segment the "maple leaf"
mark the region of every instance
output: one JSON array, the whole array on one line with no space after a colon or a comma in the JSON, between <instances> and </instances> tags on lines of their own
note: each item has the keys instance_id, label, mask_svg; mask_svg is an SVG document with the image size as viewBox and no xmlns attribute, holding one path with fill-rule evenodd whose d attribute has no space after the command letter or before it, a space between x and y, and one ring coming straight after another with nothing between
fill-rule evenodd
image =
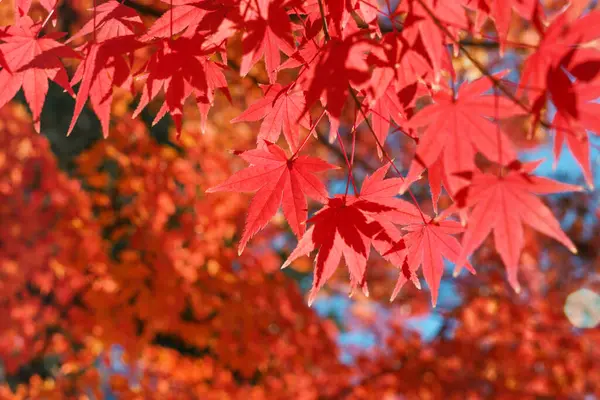
<instances>
[{"instance_id":1,"label":"maple leaf","mask_svg":"<svg viewBox=\"0 0 600 400\"><path fill-rule=\"evenodd\" d=\"M309 129L310 123L308 114L301 115L305 105L305 99L303 91L297 86L293 84L284 87L279 84L262 86L264 93L264 97L251 105L241 114L230 122L233 123L263 119L259 132L257 140L259 141L277 142L282 131L285 138L293 153L296 151L299 145L299 127L302 126Z\"/></svg>"},{"instance_id":2,"label":"maple leaf","mask_svg":"<svg viewBox=\"0 0 600 400\"><path fill-rule=\"evenodd\" d=\"M424 55L431 62L435 75L436 82L440 79L442 70L446 68L449 72L454 73L450 59L450 55L446 47L446 43L451 41L432 18L430 14L434 9L436 19L445 25L448 31L456 39L460 30L468 30L469 22L465 10L461 1L414 0L400 3L398 11L407 13L404 23L402 34L410 43L416 43L418 39L422 40Z\"/></svg>"},{"instance_id":3,"label":"maple leaf","mask_svg":"<svg viewBox=\"0 0 600 400\"><path fill-rule=\"evenodd\" d=\"M20 21L20 18L26 16L29 12L33 3L33 0L13 0L15 11L16 24L18 25ZM57 5L57 0L39 0L39 4L47 11L49 12Z\"/></svg>"},{"instance_id":4,"label":"maple leaf","mask_svg":"<svg viewBox=\"0 0 600 400\"><path fill-rule=\"evenodd\" d=\"M468 6L475 9L477 13L475 25L476 30L481 31L486 18L489 17L494 21L502 49L505 45L507 39L513 10L519 15L528 20L533 20L539 10L537 6L539 2L535 0L470 0Z\"/></svg>"},{"instance_id":5,"label":"maple leaf","mask_svg":"<svg viewBox=\"0 0 600 400\"><path fill-rule=\"evenodd\" d=\"M352 288L360 287L365 295L368 296L368 290L365 279L366 265L372 240L383 230L383 225L369 217L369 213L375 213L392 210L390 208L367 200L353 199L339 195L334 198L330 198L326 206L320 210L309 220L313 225L304 233L297 246L282 266L283 269L300 257L308 254L317 248L318 252L315 261L313 283L309 298L309 306L313 302L318 291L334 273L343 255L349 269Z\"/></svg>"},{"instance_id":6,"label":"maple leaf","mask_svg":"<svg viewBox=\"0 0 600 400\"><path fill-rule=\"evenodd\" d=\"M418 220L421 218L417 209L412 205L399 198L395 197L401 184L401 178L384 179L390 164L386 164L365 179L359 195L339 195L329 199L327 205L320 210L308 221L313 223L301 239L282 267L286 267L299 257L306 255L317 248L318 252L315 262L313 284L309 297L309 305L313 302L318 291L334 273L343 255L349 269L352 288L360 287L367 296L368 290L365 279L366 265L371 244L382 254L394 243L401 239L401 234L389 221L393 220L407 222ZM397 262L400 256L396 251L384 256L388 261Z\"/></svg>"},{"instance_id":7,"label":"maple leaf","mask_svg":"<svg viewBox=\"0 0 600 400\"><path fill-rule=\"evenodd\" d=\"M264 56L266 69L271 83L276 81L276 72L281 64L280 51L289 56L295 51L294 40L292 33L290 20L285 9L289 2L282 0L256 0L254 1L241 1L240 5L245 16L244 27L244 34L242 40L243 55L240 67L240 75L245 76L256 63Z\"/></svg>"},{"instance_id":8,"label":"maple leaf","mask_svg":"<svg viewBox=\"0 0 600 400\"><path fill-rule=\"evenodd\" d=\"M349 85L359 90L368 80L370 76L368 71L369 67L366 58L367 53L370 49L373 43L357 35L351 35L342 40L334 38L326 43L319 51L318 61L311 64L305 74L307 82L306 105L305 113L318 99L322 101L331 115L335 118L339 118L348 95Z\"/></svg>"},{"instance_id":9,"label":"maple leaf","mask_svg":"<svg viewBox=\"0 0 600 400\"><path fill-rule=\"evenodd\" d=\"M380 9L379 1L375 0L351 0L350 2L349 13L351 18L348 20L351 20L352 16L352 12L356 12L362 20L374 28L379 35L381 35L381 33L378 22L378 17L380 16L384 17L392 12L387 3L384 11Z\"/></svg>"},{"instance_id":10,"label":"maple leaf","mask_svg":"<svg viewBox=\"0 0 600 400\"><path fill-rule=\"evenodd\" d=\"M524 245L523 224L527 224L534 229L562 243L573 253L577 252L574 245L561 229L560 225L548 207L538 198L535 194L548 194L583 190L578 186L564 184L547 178L531 175L531 173L541 162L524 163L514 162L506 168L507 172L503 175L473 171L470 184L456 194L456 207L460 210L472 209L468 217L468 224L462 240L463 248L457 265L462 264L468 255L478 248L491 231L494 231L495 246L507 270L509 283L519 293L520 287L517 276L520 255Z\"/></svg>"},{"instance_id":11,"label":"maple leaf","mask_svg":"<svg viewBox=\"0 0 600 400\"><path fill-rule=\"evenodd\" d=\"M373 130L380 143L384 145L393 122L409 136L413 138L412 129L406 128L406 116L412 114L416 99L422 95L429 94L419 82L423 78L430 73L431 67L419 53L410 47L402 36L395 32L384 35L381 42L381 46L375 47L369 55L369 63L375 66L369 83L364 90L366 94L364 101L367 113L371 118ZM358 115L357 125L363 121L364 116L362 112ZM377 150L380 159L383 159L383 151L378 145Z\"/></svg>"},{"instance_id":12,"label":"maple leaf","mask_svg":"<svg viewBox=\"0 0 600 400\"><path fill-rule=\"evenodd\" d=\"M359 195L355 197L348 196L349 204L353 202L368 202L360 207L373 226L377 228L375 233L370 238L370 242L385 259L400 268L400 274L390 300L395 298L404 284L409 280L420 290L420 284L416 274L421 265L424 275L432 294L432 305L436 306L439 286L444 268L442 257L454 262L458 261L461 247L454 235L462 232L463 228L458 222L445 220L445 217L433 218L425 215L415 206L396 196L403 183L403 178L383 179L392 163L387 163L365 179ZM401 225L403 231L408 232L403 236L393 225ZM474 274L474 268L466 262L467 269ZM456 264L455 275L459 272L461 266ZM362 272L365 267L353 269ZM361 282L354 276L354 282Z\"/></svg>"},{"instance_id":13,"label":"maple leaf","mask_svg":"<svg viewBox=\"0 0 600 400\"><path fill-rule=\"evenodd\" d=\"M567 145L583 172L586 182L590 188L594 188L590 157L590 145L588 137L588 131L600 133L600 104L593 102L600 97L600 86L584 76L590 73L584 69L593 69L594 77L600 70L598 66L600 61L576 65L570 70L578 78L574 83L561 68L551 69L548 74L548 88L550 96L557 109L552 122L552 127L554 131L554 153L555 165L560 157L563 145L566 139Z\"/></svg>"},{"instance_id":14,"label":"maple leaf","mask_svg":"<svg viewBox=\"0 0 600 400\"><path fill-rule=\"evenodd\" d=\"M19 26L11 26L2 31L0 38L4 43L0 44L0 64L3 68L0 72L0 86L2 90L0 94L0 107L2 107L15 96L18 90L22 87L28 104L31 110L36 131L40 132L40 117L48 90L48 80L54 81L74 96L66 71L60 59L64 57L79 58L78 54L68 47L55 40L62 37L63 33L54 33L38 38L39 31L43 28L41 23L35 23L27 16L22 16Z\"/></svg>"},{"instance_id":15,"label":"maple leaf","mask_svg":"<svg viewBox=\"0 0 600 400\"><path fill-rule=\"evenodd\" d=\"M363 183L359 195L355 198L378 204L388 208L384 211L380 211L372 218L377 218L381 220L388 219L397 224L408 224L422 222L421 214L416 206L398 197L398 192L404 181L402 177L384 179L392 163L388 162L378 169L371 176L366 176Z\"/></svg>"},{"instance_id":16,"label":"maple leaf","mask_svg":"<svg viewBox=\"0 0 600 400\"><path fill-rule=\"evenodd\" d=\"M374 66L373 72L367 90L374 101L378 99L389 89L391 84L398 92L416 83L431 73L431 65L422 55L422 42L419 40L411 47L403 36L396 32L392 32L384 35L381 40L380 46L373 48L369 55L368 63ZM402 97L402 102L405 107L414 102L414 97Z\"/></svg>"},{"instance_id":17,"label":"maple leaf","mask_svg":"<svg viewBox=\"0 0 600 400\"><path fill-rule=\"evenodd\" d=\"M536 51L525 60L517 93L517 97L524 93L529 94L534 93L532 100L535 115L539 113L543 104L542 99L547 95L545 81L550 70L560 65L561 61L565 59L565 55L575 50L579 62L583 62L591 54L597 54L596 50L586 48L581 45L600 38L600 32L593 28L600 23L600 11L591 12L578 19L569 12L569 8L565 8L562 13L558 14L547 28L541 33L541 38Z\"/></svg>"},{"instance_id":18,"label":"maple leaf","mask_svg":"<svg viewBox=\"0 0 600 400\"><path fill-rule=\"evenodd\" d=\"M146 79L139 104L134 113L134 118L146 107L148 103L158 95L162 89L165 95L165 101L153 121L155 125L168 111L174 120L178 134L180 134L182 127L183 106L186 99L192 96L198 104L202 118L202 130L204 131L208 111L214 100L214 93L217 88L223 89L228 98L227 83L222 71L224 67L219 64L208 59L211 53L211 49L205 49L202 36L197 35L191 38L181 37L175 40L165 39L157 43L158 49L152 56L144 68Z\"/></svg>"},{"instance_id":19,"label":"maple leaf","mask_svg":"<svg viewBox=\"0 0 600 400\"><path fill-rule=\"evenodd\" d=\"M403 230L407 232L402 239L389 249L386 254L406 249L406 255L400 267L400 274L391 297L391 302L395 299L405 283L410 280L420 290L420 284L416 275L417 270L422 266L424 276L431 293L432 306L436 307L439 287L444 270L443 258L456 263L454 274L457 275L462 265L458 264L461 246L458 240L453 236L462 232L463 228L459 223L455 221L426 217L428 222L421 221L404 226ZM469 263L465 263L467 269L474 275L475 271Z\"/></svg>"},{"instance_id":20,"label":"maple leaf","mask_svg":"<svg viewBox=\"0 0 600 400\"><path fill-rule=\"evenodd\" d=\"M234 174L224 182L207 190L208 193L224 191L245 192L257 192L250 205L242 237L240 241L238 253L242 253L248 241L267 224L281 206L284 214L294 234L299 237L305 232L305 223L307 216L307 205L306 196L321 202L327 202L327 190L322 182L315 177L314 173L338 168L320 159L306 156L295 156L288 158L283 150L275 144L265 141L266 148L246 151L238 153L244 160L250 163L249 167Z\"/></svg>"},{"instance_id":21,"label":"maple leaf","mask_svg":"<svg viewBox=\"0 0 600 400\"><path fill-rule=\"evenodd\" d=\"M127 6L116 0L110 0L91 9L95 14L95 18L90 20L78 31L74 35L70 37L67 43L87 35L93 33L96 41L101 42L114 38L122 36L133 35L144 28L144 24L135 10Z\"/></svg>"},{"instance_id":22,"label":"maple leaf","mask_svg":"<svg viewBox=\"0 0 600 400\"><path fill-rule=\"evenodd\" d=\"M71 134L76 122L89 96L89 98L93 109L100 121L104 137L108 137L111 106L113 95L113 86L125 87L131 84L130 65L123 56L142 46L142 44L136 40L134 35L117 36L98 43L91 42L85 45L85 58L79 65L71 81L71 85L81 82L76 98L73 116L67 134Z\"/></svg>"},{"instance_id":23,"label":"maple leaf","mask_svg":"<svg viewBox=\"0 0 600 400\"><path fill-rule=\"evenodd\" d=\"M442 163L449 185L448 190L452 195L462 184L462 180L453 174L458 171L462 172L475 169L474 157L477 150L490 160L509 162L516 158L516 152L511 142L501 130L489 118L499 119L518 114L523 112L516 104L507 98L492 94L483 94L493 86L490 78L483 77L475 81L461 85L455 98L443 91L433 94L434 103L421 110L406 125L413 128L427 126L419 141L403 190L420 176L425 167L433 165L439 157L442 157Z\"/></svg>"},{"instance_id":24,"label":"maple leaf","mask_svg":"<svg viewBox=\"0 0 600 400\"><path fill-rule=\"evenodd\" d=\"M143 36L139 37L141 41L148 41L156 38L161 39L169 38L175 35L180 35L184 37L190 38L198 34L204 35L206 41L210 40L213 44L220 43L235 33L234 24L225 18L231 11L234 5L232 1L194 0L162 0L172 6L172 7L158 18Z\"/></svg>"}]
</instances>

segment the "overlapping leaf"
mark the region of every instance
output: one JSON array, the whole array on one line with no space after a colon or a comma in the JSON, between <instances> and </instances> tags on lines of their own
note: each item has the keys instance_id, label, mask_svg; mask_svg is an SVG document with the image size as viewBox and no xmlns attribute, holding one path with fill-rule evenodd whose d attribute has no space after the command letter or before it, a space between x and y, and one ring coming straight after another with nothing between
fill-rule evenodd
<instances>
[{"instance_id":1,"label":"overlapping leaf","mask_svg":"<svg viewBox=\"0 0 600 400\"><path fill-rule=\"evenodd\" d=\"M223 89L228 96L227 83L223 74L223 66L208 59L210 52L203 48L204 43L201 36L195 36L191 38L182 37L175 40L163 40L158 43L159 48L150 59L144 69L146 80L138 106L133 115L137 115L163 90L165 99L153 122L154 125L168 112L174 120L177 132L181 133L184 102L191 96L198 105L202 118L202 128L204 132L208 111L213 102L215 89Z\"/></svg>"},{"instance_id":2,"label":"overlapping leaf","mask_svg":"<svg viewBox=\"0 0 600 400\"><path fill-rule=\"evenodd\" d=\"M329 199L327 205L316 213L308 222L312 224L281 268L286 267L299 257L309 254L314 250L318 250L315 263L312 289L309 298L309 304L313 301L318 291L334 273L343 255L349 270L352 288L361 288L367 296L368 290L365 277L367 261L372 244L382 255L394 243L402 239L400 233L390 222L393 218L398 224L419 220L418 210L410 204L396 197L402 178L384 179L390 164L380 167L371 177L366 178L360 194L356 196L340 195ZM390 262L397 262L404 255L395 250L385 255Z\"/></svg>"},{"instance_id":3,"label":"overlapping leaf","mask_svg":"<svg viewBox=\"0 0 600 400\"><path fill-rule=\"evenodd\" d=\"M590 156L590 145L587 131L600 134L600 104L594 101L600 97L600 85L591 83L589 78L595 77L600 72L600 59L589 63L575 66L571 73L577 77L577 81L573 83L562 69L552 69L548 75L548 87L551 98L557 109L552 122L554 130L554 152L555 162L559 160L565 141L583 172L587 183L589 187L594 188Z\"/></svg>"},{"instance_id":4,"label":"overlapping leaf","mask_svg":"<svg viewBox=\"0 0 600 400\"><path fill-rule=\"evenodd\" d=\"M99 42L118 37L136 34L142 30L144 26L141 19L135 10L116 0L110 0L91 10L96 13L96 16L87 22L82 28L69 38L69 42L90 34L94 35L95 40Z\"/></svg>"},{"instance_id":5,"label":"overlapping leaf","mask_svg":"<svg viewBox=\"0 0 600 400\"><path fill-rule=\"evenodd\" d=\"M424 56L431 61L435 75L435 79L439 81L443 69L453 73L453 69L446 43L451 43L451 38L447 37L447 32L456 37L460 29L467 30L469 25L466 11L460 1L414 0L400 2L399 11L407 13L402 34L412 45L420 39L423 43ZM436 21L430 16L431 10L435 11ZM438 24L444 24L444 31Z\"/></svg>"},{"instance_id":6,"label":"overlapping leaf","mask_svg":"<svg viewBox=\"0 0 600 400\"><path fill-rule=\"evenodd\" d=\"M263 87L264 97L251 105L241 114L230 122L254 121L263 119L259 132L257 140L262 141L276 142L282 132L291 150L296 151L300 143L299 128L301 126L309 129L310 123L308 114L302 114L306 104L304 93L298 86L294 85L283 86L278 84Z\"/></svg>"},{"instance_id":7,"label":"overlapping leaf","mask_svg":"<svg viewBox=\"0 0 600 400\"><path fill-rule=\"evenodd\" d=\"M539 3L537 0L469 0L469 7L473 8L477 11L476 28L480 30L488 16L493 19L499 36L501 46L504 46L507 39L513 11L520 15L528 20L532 20L536 17L535 13L539 11L538 7Z\"/></svg>"},{"instance_id":8,"label":"overlapping leaf","mask_svg":"<svg viewBox=\"0 0 600 400\"><path fill-rule=\"evenodd\" d=\"M94 111L100 120L104 137L108 136L109 130L110 114L114 87L127 87L131 85L131 64L125 59L125 55L142 46L133 35L127 35L105 40L104 42L86 44L84 51L85 58L79 65L71 81L72 86L81 81L76 99L73 116L68 131L68 135L73 131L76 122L88 98Z\"/></svg>"},{"instance_id":9,"label":"overlapping leaf","mask_svg":"<svg viewBox=\"0 0 600 400\"><path fill-rule=\"evenodd\" d=\"M266 68L270 83L276 83L276 72L280 65L280 51L290 56L295 50L291 22L284 8L293 3L299 3L295 0L258 0L256 1L242 1L239 6L243 8L241 14L245 16L244 29L244 35L242 40L243 54L239 72L244 77L256 63L264 56Z\"/></svg>"},{"instance_id":10,"label":"overlapping leaf","mask_svg":"<svg viewBox=\"0 0 600 400\"><path fill-rule=\"evenodd\" d=\"M369 214L391 211L391 208L367 200L353 199L349 201L347 197L338 196L329 200L326 206L313 216L308 222L313 224L306 232L281 268L286 267L299 257L307 255L316 249L318 253L316 257L313 278L313 286L309 298L309 305L313 302L318 291L334 273L343 255L350 274L352 288L361 288L367 296L368 290L366 283L366 266L372 241L383 230L383 226L371 218Z\"/></svg>"},{"instance_id":11,"label":"overlapping leaf","mask_svg":"<svg viewBox=\"0 0 600 400\"><path fill-rule=\"evenodd\" d=\"M317 60L312 62L304 75L306 82L306 105L307 109L319 100L326 106L329 113L335 118L339 118L348 95L349 85L358 89L367 82L370 76L368 71L369 67L366 58L371 43L358 35L352 35L343 40L335 39L328 42L318 51Z\"/></svg>"},{"instance_id":12,"label":"overlapping leaf","mask_svg":"<svg viewBox=\"0 0 600 400\"><path fill-rule=\"evenodd\" d=\"M543 105L543 100L546 96L546 80L551 69L558 67L569 53L575 52L574 56L580 63L592 57L598 57L598 51L592 47L582 46L600 37L600 32L595 28L600 21L600 12L595 11L578 18L570 12L568 7L561 13L557 15L541 34L541 39L536 51L527 58L524 64L518 89L528 95L534 107L534 112L538 118Z\"/></svg>"},{"instance_id":13,"label":"overlapping leaf","mask_svg":"<svg viewBox=\"0 0 600 400\"><path fill-rule=\"evenodd\" d=\"M143 41L150 41L154 39L164 39L179 35L190 38L200 33L206 40L205 46L209 42L213 45L217 45L235 33L233 22L225 17L234 9L234 2L226 0L225 1L201 0L181 0L167 1L163 0L164 2L169 3L171 7L161 16L154 23L140 39Z\"/></svg>"},{"instance_id":14,"label":"overlapping leaf","mask_svg":"<svg viewBox=\"0 0 600 400\"><path fill-rule=\"evenodd\" d=\"M63 35L59 33L39 37L39 33L42 28L42 23L34 23L28 16L22 16L19 26L10 26L0 33L0 38L4 43L0 44L0 86L0 108L14 97L18 91L22 87L33 116L35 129L39 132L40 128L40 117L48 90L48 80L52 80L61 86L70 94L74 95L65 69L60 58L79 58L78 54L71 49L57 41Z\"/></svg>"}]
</instances>

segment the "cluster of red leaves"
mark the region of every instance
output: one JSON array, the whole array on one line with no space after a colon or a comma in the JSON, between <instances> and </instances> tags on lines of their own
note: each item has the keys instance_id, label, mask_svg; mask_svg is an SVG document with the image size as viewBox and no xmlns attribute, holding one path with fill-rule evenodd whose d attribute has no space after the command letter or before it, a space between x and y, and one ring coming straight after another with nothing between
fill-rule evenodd
<instances>
[{"instance_id":1,"label":"cluster of red leaves","mask_svg":"<svg viewBox=\"0 0 600 400\"><path fill-rule=\"evenodd\" d=\"M580 189L535 177L532 166L518 163L516 150L500 124L504 118L522 114L532 115L535 123L554 130L556 158L565 140L592 185L587 130L599 132L598 108L600 52L587 44L599 38L600 12L587 10L587 1L575 0L550 16L537 1L408 0L393 8L375 1L299 0L185 0L171 1L168 10L147 27L133 9L115 0L109 0L93 7L91 20L64 43L59 33L42 34L57 5L46 4L48 19L34 23L27 15L31 1L18 0L16 23L0 31L0 82L5 88L0 96L1 107L22 87L37 127L50 78L71 94L73 86L79 83L70 133L88 98L108 137L113 93L117 86L141 95L135 116L162 93L162 104L153 123L170 114L181 132L184 103L191 96L205 121L218 90L228 96L228 49L241 33L242 55L238 73L245 77L263 58L268 80L263 97L233 121L262 121L256 149L239 153L250 165L210 191L255 191L239 248L240 254L250 239L268 223L280 206L300 244L284 265L317 249L312 297L333 273L343 255L350 272L352 286L367 292L365 273L371 245L399 269L398 290L407 279L419 284L414 274L421 265L435 304L445 258L460 266L493 228L497 249L509 272L509 282L518 290L517 271L523 242L522 221L576 251L550 212L535 195ZM392 123L419 142L405 182L402 178L384 179L387 164L363 184L362 191L329 198L325 185L313 174L332 168L327 162L301 154L314 128L324 114L330 119L331 139L337 139L346 157L343 141L338 129L344 109L354 108L355 126L366 123L377 144L375 151L400 174L386 152L386 137ZM461 37L482 34L484 21L492 21L498 33L498 41L503 51L512 45L507 39L512 12L533 24L541 40L524 60L517 92L511 91L503 73L493 75L481 67L482 79L460 84L456 81L450 48L462 52ZM456 204L438 217L430 217L397 197L427 169L435 212L442 185ZM61 61L66 58L82 58L70 82ZM462 233L461 226L447 218L454 210L460 214L467 228L461 244L453 235ZM308 220L306 196L326 205ZM475 162L477 154L500 167L482 173ZM296 77L290 84L277 79L282 69L294 70ZM141 65L134 65L133 56L140 49L150 54ZM353 153L347 157L348 182L355 186L352 170ZM557 108L553 121L545 121L549 101ZM275 144L282 132L290 152ZM507 203L518 203L518 212L507 212ZM431 104L418 108L417 100L428 98ZM74 49L68 46L72 42L84 42Z\"/></svg>"},{"instance_id":2,"label":"cluster of red leaves","mask_svg":"<svg viewBox=\"0 0 600 400\"><path fill-rule=\"evenodd\" d=\"M98 141L77 160L77 172L84 186L59 171L46 140L32 131L23 107L10 106L0 112L1 147L0 158L0 213L3 223L0 233L0 298L5 312L0 320L0 355L8 378L34 361L58 359L55 373L50 379L35 375L12 392L8 385L0 385L0 398L17 399L103 396L106 376L102 371L118 358L107 350L112 343L121 343L127 351L122 360L132 368L131 376L110 376L110 387L120 398L246 398L367 399L401 393L408 398L478 398L490 393L510 398L565 397L599 393L598 329L576 334L561 310L566 294L582 285L564 250L528 239L530 259L539 260L539 253L549 251L556 265L540 277L549 291L520 300L506 291L500 273L481 274L482 283L464 278L460 289L465 303L446 317L458 327L452 337L443 336L444 328L433 342L424 342L402 326L394 328L384 341L385 348L358 358L352 367L340 365L331 325L308 310L294 281L271 269L279 261L264 241L247 249L240 258L229 244L246 205L242 195L201 195L203 189L217 184L230 173L222 149L229 144L217 136L188 132L179 143L179 150L155 142L141 122L123 117L107 140ZM408 220L415 229L405 236L408 244L446 233L457 224L423 225L416 208L400 199L389 199L386 191L397 190L401 178L384 179L385 166L364 181L360 199L349 197L350 210L341 211L334 201L322 214L361 212L377 225L395 217ZM399 311L425 302L422 297L390 308L394 324L403 319ZM401 209L404 215L385 214L386 218L375 219L369 214L374 206ZM342 218L337 218L338 229L350 235ZM597 226L589 245L597 247L599 237ZM237 272L231 266L236 259L243 266ZM537 188L547 188L547 181L536 181ZM360 222L356 223L360 232L370 229ZM317 220L314 230L327 228ZM185 346L173 346L180 339ZM377 250L379 241L370 241Z\"/></svg>"}]
</instances>

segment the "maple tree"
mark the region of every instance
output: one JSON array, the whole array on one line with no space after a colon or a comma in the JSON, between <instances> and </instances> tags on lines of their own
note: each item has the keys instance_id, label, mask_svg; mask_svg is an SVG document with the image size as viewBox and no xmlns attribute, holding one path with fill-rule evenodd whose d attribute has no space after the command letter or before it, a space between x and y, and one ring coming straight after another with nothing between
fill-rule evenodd
<instances>
[{"instance_id":1,"label":"maple tree","mask_svg":"<svg viewBox=\"0 0 600 400\"><path fill-rule=\"evenodd\" d=\"M1 224L0 233L1 299L8 313L0 319L0 352L8 386L0 388L2 396L20 398L69 395L104 396L103 369L116 363L112 346L122 345L132 368L125 383L112 373L110 387L124 396L205 398L355 398L404 392L408 397L522 396L599 393L597 349L590 349L598 333L584 333L579 341L571 338L567 319L553 308L584 279L565 267L543 267L543 256L569 264L597 265L598 216L593 217L595 137L600 131L600 39L598 2L579 0L403 0L399 2L364 0L194 0L130 1L4 0L0 38ZM390 313L402 319L402 303L414 295L412 314L425 314L430 301L454 331L444 325L430 344L416 337L408 326L376 311L356 316L358 326L384 320L385 331L371 356L357 355L351 364L340 362L336 326L307 306L340 289L352 294L360 288L359 305L391 298ZM568 147L582 176L567 184L535 172L540 164L522 150L542 148L550 143L555 165L569 158L562 146ZM493 347L484 369L469 360L480 342ZM446 283L461 293L461 307L445 307ZM552 349L573 342L564 355L538 349L540 340ZM305 296L296 283L312 271L312 284ZM414 294L405 282L421 290L419 269L431 295ZM447 260L453 264L455 281L443 279ZM336 277L342 258L350 274L347 280ZM514 345L525 363L507 359ZM539 196L560 193L559 202L546 202ZM527 371L541 362L553 373ZM104 139L85 136L96 125ZM489 265L506 268L506 280ZM526 307L520 295L534 300Z\"/></svg>"}]
</instances>

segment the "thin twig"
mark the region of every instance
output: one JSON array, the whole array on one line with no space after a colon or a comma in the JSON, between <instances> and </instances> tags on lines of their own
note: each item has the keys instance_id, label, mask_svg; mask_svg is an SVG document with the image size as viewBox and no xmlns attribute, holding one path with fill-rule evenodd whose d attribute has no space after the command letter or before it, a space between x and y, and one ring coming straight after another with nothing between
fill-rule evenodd
<instances>
[{"instance_id":1,"label":"thin twig","mask_svg":"<svg viewBox=\"0 0 600 400\"><path fill-rule=\"evenodd\" d=\"M349 90L358 108L362 115L364 120L382 153L387 160L403 182L404 178L403 176L383 146L376 134L373 128L371 123L368 119L366 114L362 108L362 104L357 97L356 94L349 84ZM418 210L422 219L424 224L427 224L424 214L414 194L410 188L406 188L410 196L412 201Z\"/></svg>"},{"instance_id":2,"label":"thin twig","mask_svg":"<svg viewBox=\"0 0 600 400\"><path fill-rule=\"evenodd\" d=\"M318 3L321 16L323 25L323 30L325 37L326 41L327 41L331 40L330 33L329 35L327 23L325 16L324 9L322 2L322 0L318 0Z\"/></svg>"}]
</instances>

